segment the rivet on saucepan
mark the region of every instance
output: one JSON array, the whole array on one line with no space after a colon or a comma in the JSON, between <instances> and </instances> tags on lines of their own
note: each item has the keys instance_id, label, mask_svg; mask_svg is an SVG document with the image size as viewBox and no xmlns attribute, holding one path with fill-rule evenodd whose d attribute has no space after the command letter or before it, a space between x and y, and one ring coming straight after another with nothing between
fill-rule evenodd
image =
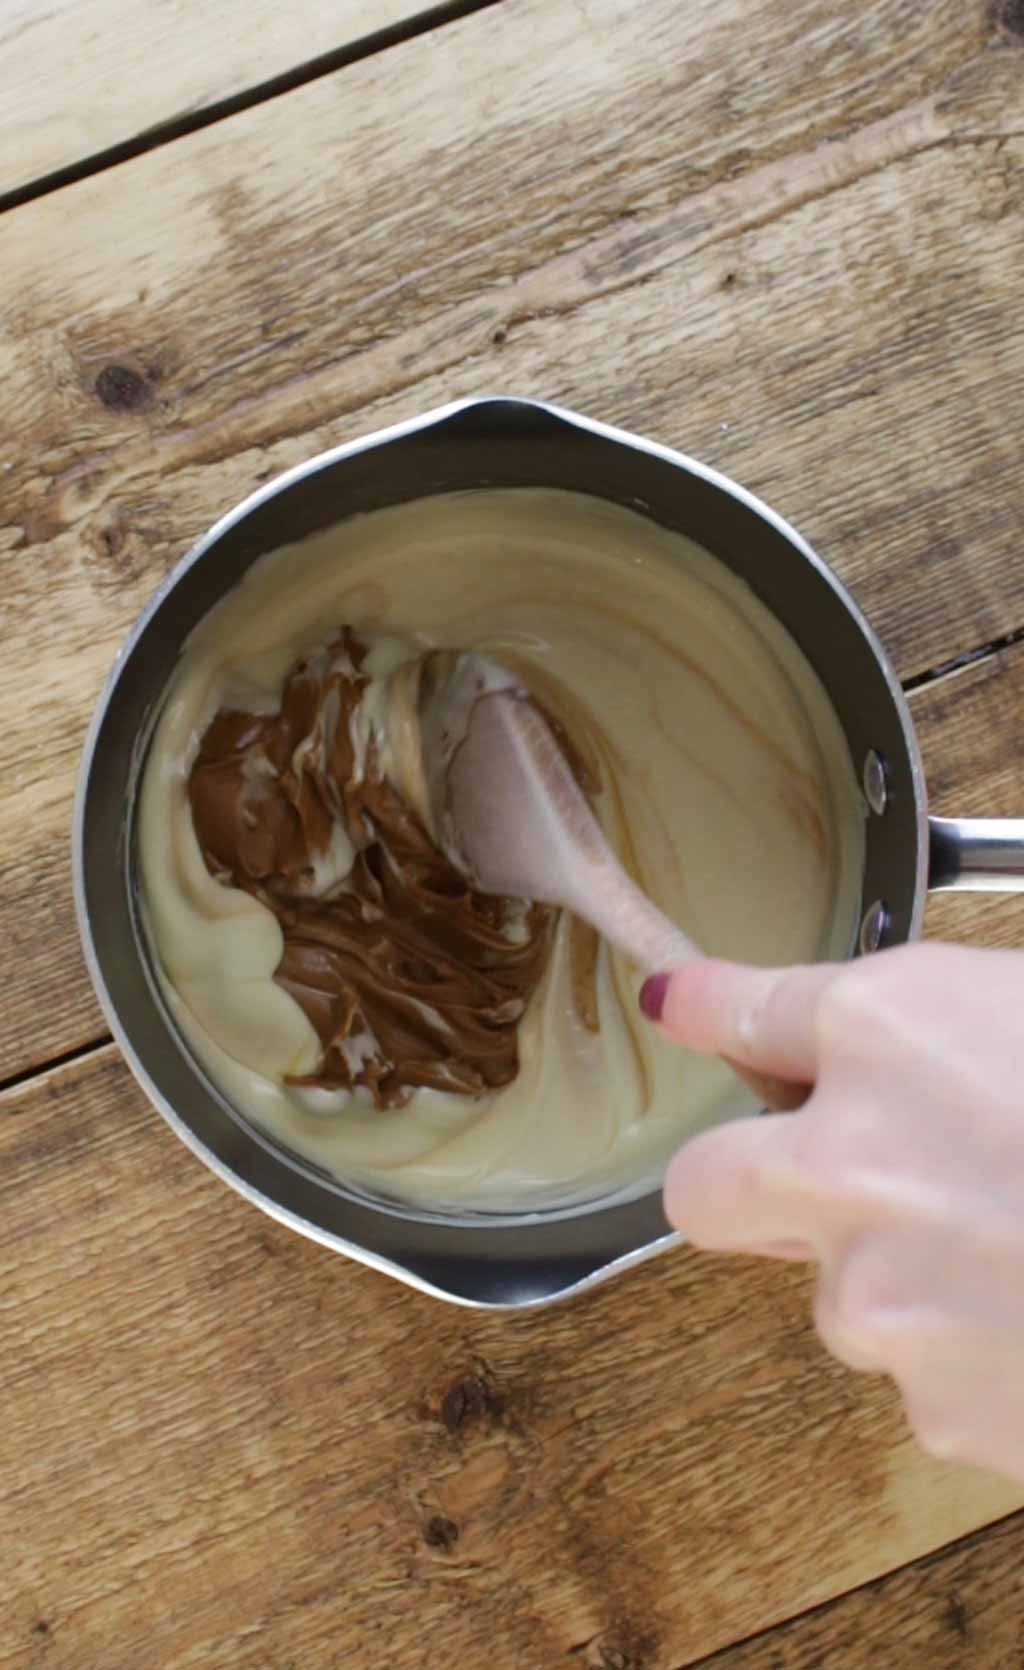
<instances>
[{"instance_id":1,"label":"rivet on saucepan","mask_svg":"<svg viewBox=\"0 0 1024 1670\"><path fill-rule=\"evenodd\" d=\"M884 901L878 900L869 906L864 915L861 926L859 938L859 946L861 953L865 955L875 952L881 947L889 922L889 913Z\"/></svg>"},{"instance_id":2,"label":"rivet on saucepan","mask_svg":"<svg viewBox=\"0 0 1024 1670\"><path fill-rule=\"evenodd\" d=\"M863 773L863 785L865 797L872 812L879 816L884 814L887 806L888 788L885 764L879 754L873 749L868 752L864 762Z\"/></svg>"}]
</instances>

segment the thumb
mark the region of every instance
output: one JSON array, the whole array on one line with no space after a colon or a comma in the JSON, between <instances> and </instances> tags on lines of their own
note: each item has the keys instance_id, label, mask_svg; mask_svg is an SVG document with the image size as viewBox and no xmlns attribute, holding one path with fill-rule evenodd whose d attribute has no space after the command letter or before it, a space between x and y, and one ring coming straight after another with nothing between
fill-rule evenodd
<instances>
[{"instance_id":1,"label":"thumb","mask_svg":"<svg viewBox=\"0 0 1024 1670\"><path fill-rule=\"evenodd\" d=\"M650 977L640 991L641 1010L680 1044L703 1053L718 1054L743 1065L804 1084L815 1083L818 1071L817 1014L821 996L844 965L825 964L776 969L759 968L699 957L675 971Z\"/></svg>"}]
</instances>

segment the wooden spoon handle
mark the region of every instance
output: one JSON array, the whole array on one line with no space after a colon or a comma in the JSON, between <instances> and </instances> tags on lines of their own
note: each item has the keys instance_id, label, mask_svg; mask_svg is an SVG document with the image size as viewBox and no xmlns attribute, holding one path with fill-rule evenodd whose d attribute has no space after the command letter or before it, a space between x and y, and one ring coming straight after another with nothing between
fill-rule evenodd
<instances>
[{"instance_id":1,"label":"wooden spoon handle","mask_svg":"<svg viewBox=\"0 0 1024 1670\"><path fill-rule=\"evenodd\" d=\"M580 915L586 918L612 943L647 974L664 973L703 956L702 951L635 885L608 849L607 856L592 867L586 885L580 889L578 900L566 901ZM788 1083L728 1059L727 1064L759 1097L765 1108L774 1111L794 1111L804 1104L811 1092L808 1086Z\"/></svg>"}]
</instances>

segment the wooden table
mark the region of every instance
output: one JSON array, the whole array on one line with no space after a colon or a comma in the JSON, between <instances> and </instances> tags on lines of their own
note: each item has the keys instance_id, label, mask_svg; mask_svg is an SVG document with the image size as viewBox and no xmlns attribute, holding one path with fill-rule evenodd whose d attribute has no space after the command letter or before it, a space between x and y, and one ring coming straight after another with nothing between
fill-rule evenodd
<instances>
[{"instance_id":1,"label":"wooden table","mask_svg":"<svg viewBox=\"0 0 1024 1670\"><path fill-rule=\"evenodd\" d=\"M1020 727L1024 677L1024 3L1016 0L519 0L426 7L423 0L222 0L8 0L0 15L0 559L2 563L0 926L4 976L0 1161L3 1348L0 1667L16 1670L325 1670L353 1666L606 1670L1014 1667L1024 1664L1024 1495L1001 1482L932 1464L909 1439L891 1389L826 1360L808 1320L809 1278L793 1268L676 1253L552 1314L495 1319L444 1308L282 1231L217 1184L147 1108L106 1036L79 955L69 888L67 823L88 713L120 639L162 575L219 511L275 472L330 444L471 391L538 393L686 448L764 494L805 531L862 600L911 689L938 810L1000 813L1024 810ZM931 931L991 944L1024 945L1024 905L992 898L934 905Z\"/></svg>"}]
</instances>

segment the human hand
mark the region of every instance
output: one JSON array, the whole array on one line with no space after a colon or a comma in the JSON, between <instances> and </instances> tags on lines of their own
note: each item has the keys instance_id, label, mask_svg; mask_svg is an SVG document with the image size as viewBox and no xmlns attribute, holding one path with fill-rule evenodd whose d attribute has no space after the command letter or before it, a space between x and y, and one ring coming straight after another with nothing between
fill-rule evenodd
<instances>
[{"instance_id":1,"label":"human hand","mask_svg":"<svg viewBox=\"0 0 1024 1670\"><path fill-rule=\"evenodd\" d=\"M830 1351L855 1369L887 1372L898 1382L917 1438L935 1455L978 1463L1024 1480L1024 955L924 945L885 952L850 964L766 970L702 960L646 984L644 1009L679 1043L814 1087L801 1112L739 1120L703 1133L686 1144L669 1167L664 1194L668 1217L697 1247L818 1261L817 1327Z\"/></svg>"}]
</instances>

